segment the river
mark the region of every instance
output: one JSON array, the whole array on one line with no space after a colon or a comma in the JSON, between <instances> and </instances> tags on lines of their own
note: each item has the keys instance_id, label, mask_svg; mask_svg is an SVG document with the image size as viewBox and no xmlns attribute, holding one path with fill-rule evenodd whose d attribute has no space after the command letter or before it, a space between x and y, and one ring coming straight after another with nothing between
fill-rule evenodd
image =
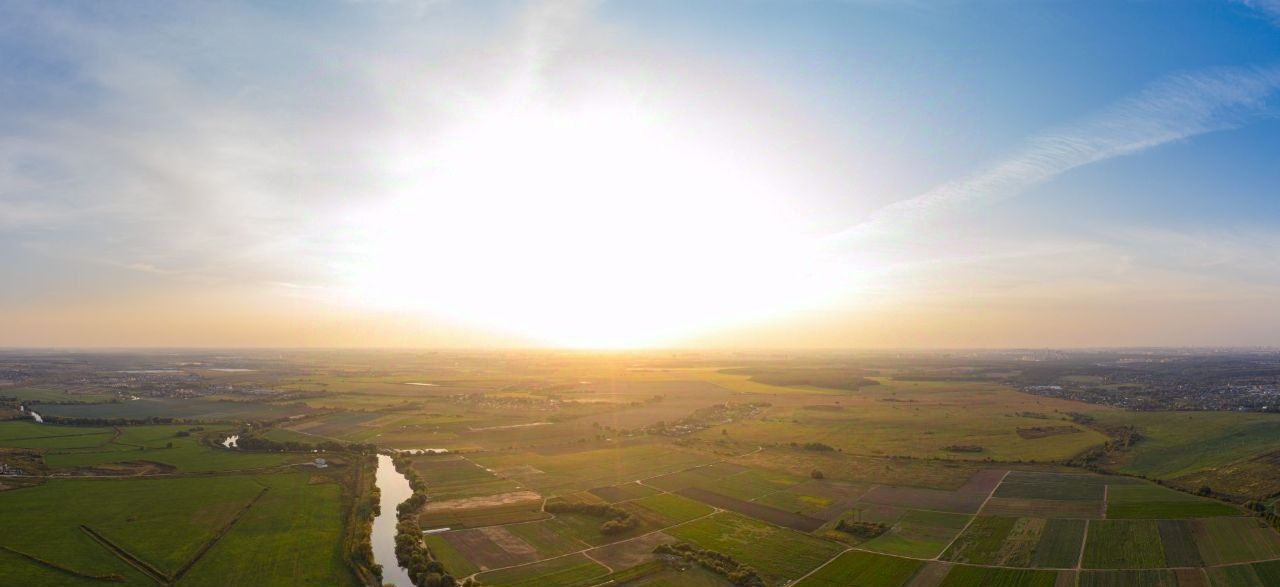
<instances>
[{"instance_id":1,"label":"river","mask_svg":"<svg viewBox=\"0 0 1280 587\"><path fill-rule=\"evenodd\" d=\"M391 584L397 587L414 587L406 571L398 565L395 552L395 542L397 519L397 506L412 495L412 490L406 478L395 470L391 457L379 454L376 478L376 484L380 492L380 513L374 520L371 537L374 561L382 566L382 579L384 584Z\"/></svg>"}]
</instances>

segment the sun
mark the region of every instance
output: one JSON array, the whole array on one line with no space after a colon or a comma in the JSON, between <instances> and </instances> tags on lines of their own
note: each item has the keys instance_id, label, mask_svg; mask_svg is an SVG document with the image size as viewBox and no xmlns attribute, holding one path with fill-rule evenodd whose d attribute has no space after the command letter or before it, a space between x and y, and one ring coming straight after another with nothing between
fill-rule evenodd
<instances>
[{"instance_id":1,"label":"sun","mask_svg":"<svg viewBox=\"0 0 1280 587\"><path fill-rule=\"evenodd\" d=\"M685 128L658 112L626 100L593 100L560 107L525 103L486 109L430 144L398 154L392 161L393 193L378 204L353 211L347 222L351 253L338 262L348 298L361 303L444 317L558 346L581 348L628 348L669 344L718 326L765 317L795 306L831 278L795 217L802 194L787 192L787 182L770 169L744 164L740 146Z\"/></svg>"}]
</instances>

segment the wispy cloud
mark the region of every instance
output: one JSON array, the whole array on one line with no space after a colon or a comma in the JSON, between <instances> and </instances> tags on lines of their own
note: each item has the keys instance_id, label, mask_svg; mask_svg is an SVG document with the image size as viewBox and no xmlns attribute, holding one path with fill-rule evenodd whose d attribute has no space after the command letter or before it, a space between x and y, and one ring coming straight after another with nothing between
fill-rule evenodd
<instances>
[{"instance_id":1,"label":"wispy cloud","mask_svg":"<svg viewBox=\"0 0 1280 587\"><path fill-rule=\"evenodd\" d=\"M1093 116L1033 138L1021 150L975 173L942 185L925 193L890 205L877 211L864 221L832 235L832 240L841 241L873 237L907 229L949 210L1014 196L1034 185L1081 166L1134 153L1211 132L1235 128L1268 112L1269 103L1280 88L1280 67L1224 68L1170 76Z\"/></svg>"},{"instance_id":2,"label":"wispy cloud","mask_svg":"<svg viewBox=\"0 0 1280 587\"><path fill-rule=\"evenodd\" d=\"M1275 24L1280 25L1280 0L1232 0L1232 2L1249 7L1262 13L1272 20Z\"/></svg>"}]
</instances>

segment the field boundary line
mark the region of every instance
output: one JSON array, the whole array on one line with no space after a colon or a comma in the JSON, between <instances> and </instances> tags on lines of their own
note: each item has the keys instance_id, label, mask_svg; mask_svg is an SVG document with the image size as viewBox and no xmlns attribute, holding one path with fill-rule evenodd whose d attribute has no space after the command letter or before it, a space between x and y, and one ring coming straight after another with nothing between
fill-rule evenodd
<instances>
[{"instance_id":1,"label":"field boundary line","mask_svg":"<svg viewBox=\"0 0 1280 587\"><path fill-rule=\"evenodd\" d=\"M79 525L80 529L105 548L129 565L134 567L147 576L161 585L172 585L167 576L150 564L117 545L91 528L85 525Z\"/></svg>"},{"instance_id":2,"label":"field boundary line","mask_svg":"<svg viewBox=\"0 0 1280 587\"><path fill-rule=\"evenodd\" d=\"M999 481L990 491L988 495L983 501L967 523L939 553L938 555L929 560L938 561L955 543L968 529L976 519L998 489L1009 475L1012 470L1006 470Z\"/></svg>"},{"instance_id":3,"label":"field boundary line","mask_svg":"<svg viewBox=\"0 0 1280 587\"><path fill-rule=\"evenodd\" d=\"M220 541L243 517L269 490L269 487L264 487L221 528L217 531L212 538L200 547L190 560L189 560L172 575L171 581L176 583Z\"/></svg>"},{"instance_id":4,"label":"field boundary line","mask_svg":"<svg viewBox=\"0 0 1280 587\"><path fill-rule=\"evenodd\" d=\"M599 564L608 570L610 575L611 574L616 571L609 565L593 557L589 553L590 549L583 551L582 552L583 555L590 560Z\"/></svg>"},{"instance_id":5,"label":"field boundary line","mask_svg":"<svg viewBox=\"0 0 1280 587\"><path fill-rule=\"evenodd\" d=\"M85 572L75 570L22 551L6 546L0 544L0 549L29 560L39 565L53 569L60 572L83 578L100 581L109 582L118 582L121 580L118 575L92 575Z\"/></svg>"},{"instance_id":6,"label":"field boundary line","mask_svg":"<svg viewBox=\"0 0 1280 587\"><path fill-rule=\"evenodd\" d=\"M1079 570L1083 569L1083 560L1087 544L1089 531L1091 524L1091 520L1086 520L1085 529L1083 535L1077 562L1075 568Z\"/></svg>"}]
</instances>

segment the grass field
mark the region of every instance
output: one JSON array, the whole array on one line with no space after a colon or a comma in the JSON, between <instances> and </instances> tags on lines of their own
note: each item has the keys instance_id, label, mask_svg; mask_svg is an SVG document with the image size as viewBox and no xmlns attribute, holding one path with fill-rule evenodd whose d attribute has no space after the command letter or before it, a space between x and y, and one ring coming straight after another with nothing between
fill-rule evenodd
<instances>
[{"instance_id":1,"label":"grass field","mask_svg":"<svg viewBox=\"0 0 1280 587\"><path fill-rule=\"evenodd\" d=\"M5 492L0 502L0 544L87 574L119 574L144 581L137 572L89 537L79 526L85 525L166 575L175 574L250 502L253 506L183 578L183 584L226 584L226 577L240 567L240 577L253 576L256 585L290 585L301 579L337 585L351 583L337 540L342 518L335 484L310 485L308 475L294 474L256 477L238 476L195 478L114 480L55 480L39 486ZM265 486L268 490L259 501L253 502Z\"/></svg>"},{"instance_id":2,"label":"grass field","mask_svg":"<svg viewBox=\"0 0 1280 587\"><path fill-rule=\"evenodd\" d=\"M726 554L745 564L752 566L773 583L797 579L833 557L842 549L835 544L801 533L776 527L731 513L719 513L669 530L668 534L707 549Z\"/></svg>"},{"instance_id":3,"label":"grass field","mask_svg":"<svg viewBox=\"0 0 1280 587\"><path fill-rule=\"evenodd\" d=\"M831 562L797 584L800 587L898 587L908 582L925 563L919 561L858 551L850 551L842 554Z\"/></svg>"},{"instance_id":4,"label":"grass field","mask_svg":"<svg viewBox=\"0 0 1280 587\"><path fill-rule=\"evenodd\" d=\"M323 478L300 473L257 477L253 480L269 488L265 495L190 572L180 584L218 586L241 583L266 586L321 585L357 585L356 581L344 562L340 542L333 538L340 535L343 516L339 502L339 486L331 482L315 483Z\"/></svg>"}]
</instances>

